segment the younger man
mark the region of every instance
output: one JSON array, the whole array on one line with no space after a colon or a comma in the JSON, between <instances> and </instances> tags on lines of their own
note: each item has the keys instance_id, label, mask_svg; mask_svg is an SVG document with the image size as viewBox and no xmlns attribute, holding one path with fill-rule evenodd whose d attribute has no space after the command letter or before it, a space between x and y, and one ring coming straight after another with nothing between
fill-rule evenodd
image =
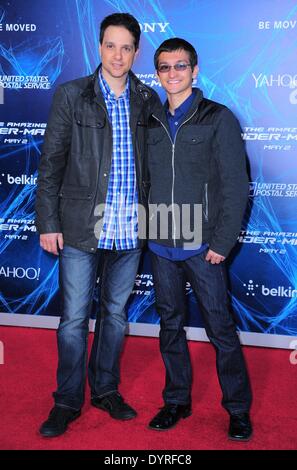
<instances>
[{"instance_id":1,"label":"younger man","mask_svg":"<svg viewBox=\"0 0 297 470\"><path fill-rule=\"evenodd\" d=\"M166 383L163 392L164 406L148 425L153 430L167 430L191 414L191 366L184 326L185 308L185 288L184 277L188 278L199 301L207 334L216 351L218 376L223 394L222 404L230 416L229 438L235 440L249 440L252 433L249 411L251 403L251 392L247 371L236 331L236 327L228 307L225 261L237 239L248 196L248 179L246 170L245 153L238 122L226 106L204 98L201 89L192 88L192 81L198 75L197 54L193 46L183 39L173 38L163 42L155 53L154 60L158 77L167 94L167 100L163 110L151 114L148 126L148 164L150 176L150 207L158 207L162 204L172 209L168 222L168 239L158 233L149 243L151 254L156 297L156 306L161 318L160 348L166 371ZM196 233L203 232L198 244L199 235L189 244L185 232L185 221L189 222ZM201 220L197 220L197 207L201 209ZM186 215L183 211L186 205L189 209ZM152 212L151 224L156 223Z\"/></svg>"}]
</instances>

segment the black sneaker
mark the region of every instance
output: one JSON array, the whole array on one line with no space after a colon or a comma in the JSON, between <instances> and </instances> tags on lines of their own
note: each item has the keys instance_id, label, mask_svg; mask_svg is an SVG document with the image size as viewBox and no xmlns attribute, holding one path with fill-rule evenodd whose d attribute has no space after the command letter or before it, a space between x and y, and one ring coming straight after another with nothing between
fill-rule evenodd
<instances>
[{"instance_id":1,"label":"black sneaker","mask_svg":"<svg viewBox=\"0 0 297 470\"><path fill-rule=\"evenodd\" d=\"M120 393L116 391L104 396L99 398L95 397L91 399L91 403L93 406L108 412L112 418L120 420L128 420L133 418L137 416L136 412L131 406L124 402L124 400Z\"/></svg>"},{"instance_id":2,"label":"black sneaker","mask_svg":"<svg viewBox=\"0 0 297 470\"><path fill-rule=\"evenodd\" d=\"M48 419L42 424L39 431L42 436L47 437L55 437L60 435L64 433L67 429L69 423L77 418L81 415L81 410L74 410L69 408L65 408L60 406L55 406L50 412Z\"/></svg>"}]
</instances>

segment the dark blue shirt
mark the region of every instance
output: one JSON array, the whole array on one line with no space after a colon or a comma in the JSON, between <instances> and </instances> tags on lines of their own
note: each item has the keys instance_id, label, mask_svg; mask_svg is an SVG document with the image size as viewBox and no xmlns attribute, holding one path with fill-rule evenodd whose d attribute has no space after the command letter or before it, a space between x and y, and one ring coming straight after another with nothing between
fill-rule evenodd
<instances>
[{"instance_id":1,"label":"dark blue shirt","mask_svg":"<svg viewBox=\"0 0 297 470\"><path fill-rule=\"evenodd\" d=\"M175 261L180 261L184 260L201 253L208 248L208 244L203 244L199 246L195 249L186 249L166 246L150 241L148 244L149 249L155 254L170 260ZM166 115L169 127L172 140L174 140L176 133L178 129L181 124L184 117L189 110L195 97L195 93L192 93L179 107L175 109L174 115L171 114L169 110L168 101L165 104Z\"/></svg>"},{"instance_id":2,"label":"dark blue shirt","mask_svg":"<svg viewBox=\"0 0 297 470\"><path fill-rule=\"evenodd\" d=\"M169 125L172 140L174 140L177 130L182 122L183 119L185 115L189 110L195 97L195 93L192 92L192 93L179 107L175 109L174 115L173 116L169 110L169 107L168 102L167 100L164 106L165 106L167 121Z\"/></svg>"}]
</instances>

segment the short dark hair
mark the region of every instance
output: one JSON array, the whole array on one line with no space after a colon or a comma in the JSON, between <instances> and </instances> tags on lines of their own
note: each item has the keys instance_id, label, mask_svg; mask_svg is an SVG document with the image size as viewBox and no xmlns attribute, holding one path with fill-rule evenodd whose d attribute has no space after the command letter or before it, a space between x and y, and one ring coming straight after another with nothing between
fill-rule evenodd
<instances>
[{"instance_id":1,"label":"short dark hair","mask_svg":"<svg viewBox=\"0 0 297 470\"><path fill-rule=\"evenodd\" d=\"M105 31L109 26L120 26L124 27L133 35L134 39L135 50L137 50L139 46L140 37L141 31L139 24L135 17L127 13L114 13L104 18L100 25L100 35L99 40L101 45L102 44Z\"/></svg>"},{"instance_id":2,"label":"short dark hair","mask_svg":"<svg viewBox=\"0 0 297 470\"><path fill-rule=\"evenodd\" d=\"M198 61L197 53L194 47L187 41L183 39L175 37L177 38L171 38L166 40L159 46L154 55L154 64L156 71L158 67L158 58L162 52L171 52L179 50L184 50L189 53L189 58L192 70L197 65Z\"/></svg>"}]
</instances>

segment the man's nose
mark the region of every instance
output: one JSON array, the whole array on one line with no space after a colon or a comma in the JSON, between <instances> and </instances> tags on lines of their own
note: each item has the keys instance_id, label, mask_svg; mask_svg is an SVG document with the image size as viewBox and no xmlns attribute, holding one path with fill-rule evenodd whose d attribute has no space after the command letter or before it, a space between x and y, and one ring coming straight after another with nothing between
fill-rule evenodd
<instances>
[{"instance_id":1,"label":"man's nose","mask_svg":"<svg viewBox=\"0 0 297 470\"><path fill-rule=\"evenodd\" d=\"M176 76L176 71L173 66L171 66L168 73L170 78L172 78Z\"/></svg>"},{"instance_id":2,"label":"man's nose","mask_svg":"<svg viewBox=\"0 0 297 470\"><path fill-rule=\"evenodd\" d=\"M121 48L116 48L115 51L115 58L121 59L122 57L122 52Z\"/></svg>"}]
</instances>

